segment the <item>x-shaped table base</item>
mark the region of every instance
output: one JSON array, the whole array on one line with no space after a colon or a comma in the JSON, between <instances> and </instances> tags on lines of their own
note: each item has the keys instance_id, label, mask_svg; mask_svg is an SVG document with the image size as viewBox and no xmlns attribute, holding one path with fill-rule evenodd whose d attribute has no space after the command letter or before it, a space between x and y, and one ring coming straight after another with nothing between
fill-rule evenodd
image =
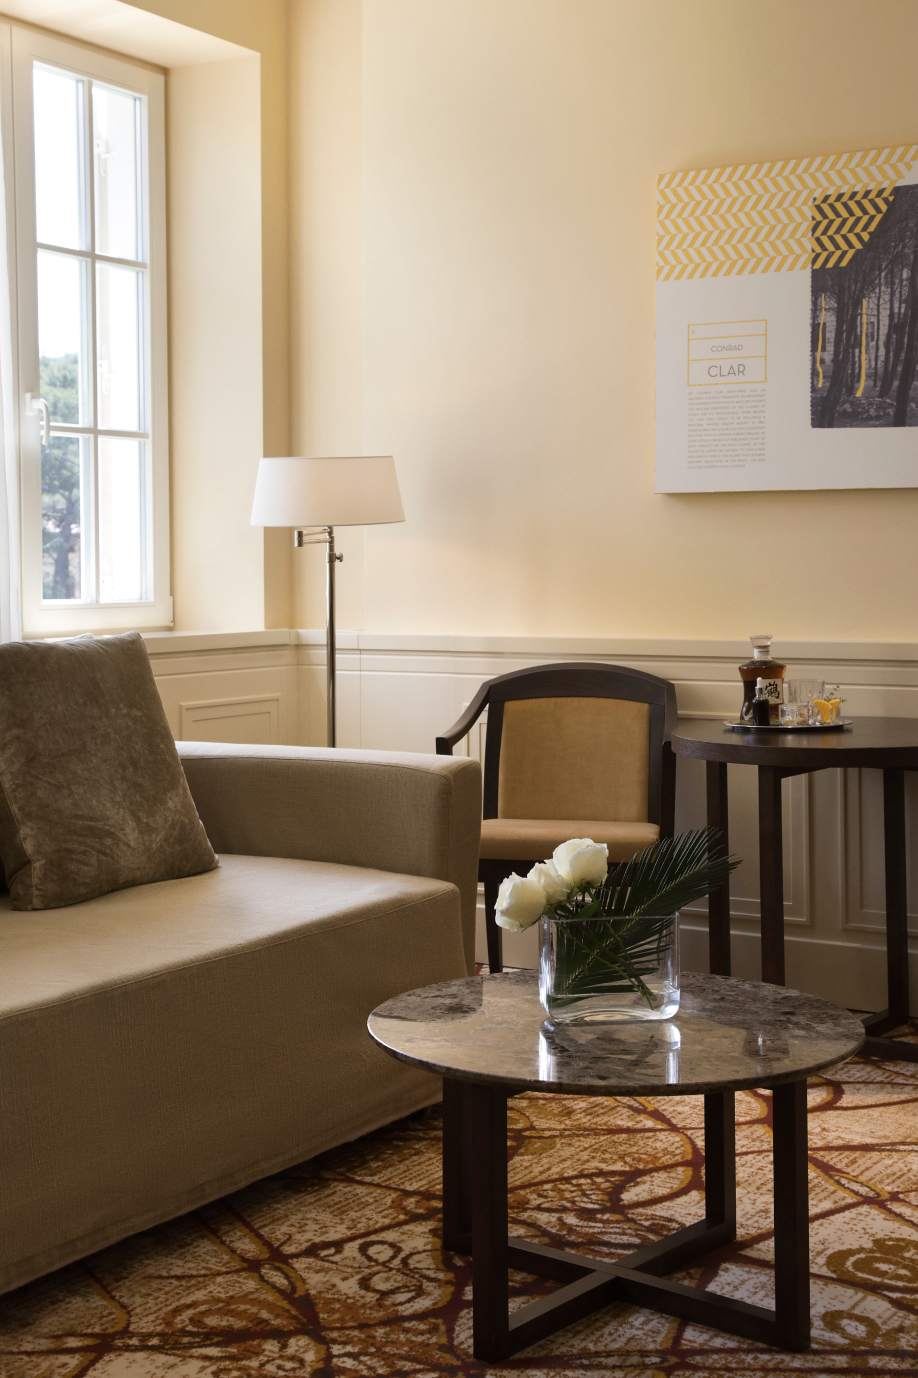
<instances>
[{"instance_id":1,"label":"x-shaped table base","mask_svg":"<svg viewBox=\"0 0 918 1378\"><path fill-rule=\"evenodd\" d=\"M736 1220L734 1092L724 1089L705 1094L705 1220L636 1250L615 1263L508 1237L507 1099L514 1092L500 1085L444 1080L443 1189L443 1247L472 1255L474 1355L481 1360L500 1361L618 1299L638 1304L669 1315L789 1350L806 1350L810 1341L806 1083L802 1079L773 1088L775 1306L774 1311L667 1279L665 1275L699 1261L704 1255L736 1238ZM551 1294L510 1313L508 1274L511 1269L556 1280L562 1285Z\"/></svg>"}]
</instances>

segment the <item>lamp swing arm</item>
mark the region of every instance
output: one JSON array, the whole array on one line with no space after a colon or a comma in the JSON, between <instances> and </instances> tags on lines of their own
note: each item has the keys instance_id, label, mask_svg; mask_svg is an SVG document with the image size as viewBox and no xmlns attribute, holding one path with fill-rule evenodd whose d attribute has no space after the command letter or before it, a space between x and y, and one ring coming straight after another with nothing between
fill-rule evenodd
<instances>
[{"instance_id":1,"label":"lamp swing arm","mask_svg":"<svg viewBox=\"0 0 918 1378\"><path fill-rule=\"evenodd\" d=\"M307 528L293 529L293 542L296 549L303 548L309 545L326 545L330 547L329 558L333 558L339 562L343 560L343 554L334 551L334 528L330 526L320 526Z\"/></svg>"}]
</instances>

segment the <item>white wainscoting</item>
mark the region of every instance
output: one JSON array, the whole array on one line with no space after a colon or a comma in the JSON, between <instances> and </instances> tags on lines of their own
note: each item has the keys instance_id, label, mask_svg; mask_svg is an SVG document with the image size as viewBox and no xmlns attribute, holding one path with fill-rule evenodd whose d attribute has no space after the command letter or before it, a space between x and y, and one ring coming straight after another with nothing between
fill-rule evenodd
<instances>
[{"instance_id":1,"label":"white wainscoting","mask_svg":"<svg viewBox=\"0 0 918 1378\"><path fill-rule=\"evenodd\" d=\"M298 657L300 653L294 634L286 630L244 634L152 634L145 637L156 679L172 731L179 739L260 743L294 743L300 741Z\"/></svg>"},{"instance_id":2,"label":"white wainscoting","mask_svg":"<svg viewBox=\"0 0 918 1378\"><path fill-rule=\"evenodd\" d=\"M386 636L345 632L338 635L339 743L370 748L433 751L435 737L454 721L485 678L527 665L568 660L608 661L644 669L674 681L681 712L720 719L735 712L740 693L736 666L745 653L744 642L659 641ZM878 772L827 772L785 780L785 883L789 982L857 1007L879 1008L884 1002L882 791ZM154 635L146 638L169 720L175 734L205 740L321 743L324 739L324 633L280 630L242 635ZM918 716L918 645L784 642L779 647L794 672L840 683L850 715ZM758 866L754 770L730 766L731 846L744 860L733 880L734 969L749 977L758 974ZM907 785L911 902L913 1008L918 1012L918 781L912 774ZM682 760L678 767L677 826L702 826L704 819L704 763ZM685 965L703 969L706 960L704 914L702 905L683 923ZM533 933L506 940L507 960L534 965L535 942ZM484 736L479 730L462 748L480 757ZM483 954L483 925L479 914L479 950Z\"/></svg>"}]
</instances>

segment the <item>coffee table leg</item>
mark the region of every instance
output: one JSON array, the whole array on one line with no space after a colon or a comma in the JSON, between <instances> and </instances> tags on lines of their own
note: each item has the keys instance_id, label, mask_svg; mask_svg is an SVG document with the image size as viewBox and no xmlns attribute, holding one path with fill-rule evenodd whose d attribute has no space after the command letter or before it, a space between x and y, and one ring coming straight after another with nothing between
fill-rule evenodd
<instances>
[{"instance_id":1,"label":"coffee table leg","mask_svg":"<svg viewBox=\"0 0 918 1378\"><path fill-rule=\"evenodd\" d=\"M728 877L710 893L709 899L709 969L712 974L731 975L730 888ZM729 850L727 764L708 760L706 769L707 826L719 829L723 837L725 847Z\"/></svg>"},{"instance_id":2,"label":"coffee table leg","mask_svg":"<svg viewBox=\"0 0 918 1378\"><path fill-rule=\"evenodd\" d=\"M772 1095L773 1134L775 1292L775 1318L779 1343L790 1350L805 1350L810 1343L810 1286L807 1157L807 1102L806 1081L800 1081L774 1088Z\"/></svg>"},{"instance_id":3,"label":"coffee table leg","mask_svg":"<svg viewBox=\"0 0 918 1378\"><path fill-rule=\"evenodd\" d=\"M781 784L782 772L774 767L758 766L758 810L760 865L760 908L762 981L780 985L785 985L783 862Z\"/></svg>"},{"instance_id":4,"label":"coffee table leg","mask_svg":"<svg viewBox=\"0 0 918 1378\"><path fill-rule=\"evenodd\" d=\"M704 1100L705 1214L706 1224L710 1226L727 1225L732 1229L731 1237L735 1239L736 1217L735 1109L735 1094L731 1092L706 1093Z\"/></svg>"},{"instance_id":5,"label":"coffee table leg","mask_svg":"<svg viewBox=\"0 0 918 1378\"><path fill-rule=\"evenodd\" d=\"M470 1149L465 1164L470 1179L472 1218L473 1329L474 1356L479 1359L498 1360L509 1354L509 1323L507 1171L507 1093L500 1088L470 1083L465 1086L464 1108Z\"/></svg>"},{"instance_id":6,"label":"coffee table leg","mask_svg":"<svg viewBox=\"0 0 918 1378\"><path fill-rule=\"evenodd\" d=\"M468 1174L465 1169L467 1126L464 1111L465 1083L445 1077L443 1084L443 1118L442 1185L443 1201L442 1242L444 1249L458 1252L469 1251L471 1237L471 1215Z\"/></svg>"}]
</instances>

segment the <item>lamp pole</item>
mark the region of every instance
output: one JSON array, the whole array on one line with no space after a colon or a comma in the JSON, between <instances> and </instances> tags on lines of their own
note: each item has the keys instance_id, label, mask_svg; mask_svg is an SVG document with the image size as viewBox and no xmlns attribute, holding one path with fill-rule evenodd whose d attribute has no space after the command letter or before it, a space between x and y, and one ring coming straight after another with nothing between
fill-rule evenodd
<instances>
[{"instance_id":1,"label":"lamp pole","mask_svg":"<svg viewBox=\"0 0 918 1378\"><path fill-rule=\"evenodd\" d=\"M326 678L327 684L327 746L336 747L336 637L335 614L336 595L335 580L337 562L343 561L343 554L335 551L334 528L330 525L327 529L328 548L327 553L327 578L326 582L327 602Z\"/></svg>"},{"instance_id":2,"label":"lamp pole","mask_svg":"<svg viewBox=\"0 0 918 1378\"><path fill-rule=\"evenodd\" d=\"M337 563L343 561L343 554L335 550L334 527L327 526L311 530L297 529L294 533L294 547L301 548L311 544L324 544L327 548L326 609L326 681L327 703L327 746L336 747L336 637L335 614L336 594L335 579Z\"/></svg>"}]
</instances>

